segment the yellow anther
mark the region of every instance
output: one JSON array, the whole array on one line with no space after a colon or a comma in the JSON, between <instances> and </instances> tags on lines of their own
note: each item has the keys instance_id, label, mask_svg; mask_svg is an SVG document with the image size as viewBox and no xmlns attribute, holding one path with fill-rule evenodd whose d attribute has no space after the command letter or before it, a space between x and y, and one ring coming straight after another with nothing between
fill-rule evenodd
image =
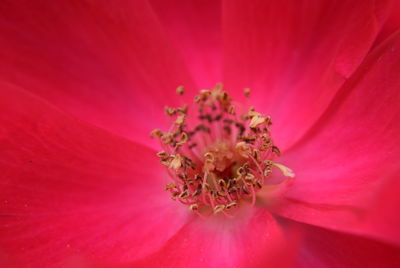
<instances>
[{"instance_id":1,"label":"yellow anther","mask_svg":"<svg viewBox=\"0 0 400 268\"><path fill-rule=\"evenodd\" d=\"M230 115L235 115L236 114L235 109L235 108L232 104L230 107L229 105L228 112Z\"/></svg>"},{"instance_id":2,"label":"yellow anther","mask_svg":"<svg viewBox=\"0 0 400 268\"><path fill-rule=\"evenodd\" d=\"M176 125L182 125L184 124L186 115L184 114L180 114L177 118L175 122Z\"/></svg>"},{"instance_id":3,"label":"yellow anther","mask_svg":"<svg viewBox=\"0 0 400 268\"><path fill-rule=\"evenodd\" d=\"M248 158L251 153L251 151L250 147L247 143L243 142L238 142L235 147L239 155L245 158Z\"/></svg>"},{"instance_id":4,"label":"yellow anther","mask_svg":"<svg viewBox=\"0 0 400 268\"><path fill-rule=\"evenodd\" d=\"M176 90L176 93L179 95L183 95L184 93L184 87L182 86L178 86Z\"/></svg>"},{"instance_id":5,"label":"yellow anther","mask_svg":"<svg viewBox=\"0 0 400 268\"><path fill-rule=\"evenodd\" d=\"M161 158L165 158L169 156L168 155L165 151L161 151L157 153L157 156Z\"/></svg>"},{"instance_id":6,"label":"yellow anther","mask_svg":"<svg viewBox=\"0 0 400 268\"><path fill-rule=\"evenodd\" d=\"M167 190L173 189L176 188L176 184L174 183L170 183L166 185L165 188Z\"/></svg>"},{"instance_id":7,"label":"yellow anther","mask_svg":"<svg viewBox=\"0 0 400 268\"><path fill-rule=\"evenodd\" d=\"M266 122L266 118L265 117L256 115L257 116L253 116L250 122L249 127L252 128L256 128L260 125Z\"/></svg>"},{"instance_id":8,"label":"yellow anther","mask_svg":"<svg viewBox=\"0 0 400 268\"><path fill-rule=\"evenodd\" d=\"M176 109L171 107L166 106L164 109L164 112L169 116L175 115L176 113Z\"/></svg>"},{"instance_id":9,"label":"yellow anther","mask_svg":"<svg viewBox=\"0 0 400 268\"><path fill-rule=\"evenodd\" d=\"M277 156L281 156L279 155L281 154L279 148L275 146L272 146L271 151L272 149L272 153L273 151Z\"/></svg>"},{"instance_id":10,"label":"yellow anther","mask_svg":"<svg viewBox=\"0 0 400 268\"><path fill-rule=\"evenodd\" d=\"M161 138L163 134L163 133L162 131L158 129L153 129L155 130L151 131L150 136L154 138Z\"/></svg>"},{"instance_id":11,"label":"yellow anther","mask_svg":"<svg viewBox=\"0 0 400 268\"><path fill-rule=\"evenodd\" d=\"M193 211L197 211L198 209L198 205L197 204L193 204L189 206L189 209Z\"/></svg>"},{"instance_id":12,"label":"yellow anther","mask_svg":"<svg viewBox=\"0 0 400 268\"><path fill-rule=\"evenodd\" d=\"M253 174L249 173L247 173L244 179L246 180L244 181L251 182L254 180L255 176Z\"/></svg>"},{"instance_id":13,"label":"yellow anther","mask_svg":"<svg viewBox=\"0 0 400 268\"><path fill-rule=\"evenodd\" d=\"M188 140L188 136L186 132L182 132L180 141L177 143L177 146L181 146L187 142Z\"/></svg>"},{"instance_id":14,"label":"yellow anther","mask_svg":"<svg viewBox=\"0 0 400 268\"><path fill-rule=\"evenodd\" d=\"M221 205L223 204L219 205L218 205L214 207L214 214L216 214L224 210L225 209L225 205Z\"/></svg>"},{"instance_id":15,"label":"yellow anther","mask_svg":"<svg viewBox=\"0 0 400 268\"><path fill-rule=\"evenodd\" d=\"M244 91L244 93L245 97L249 98L250 96L250 89L249 88L245 88Z\"/></svg>"},{"instance_id":16,"label":"yellow anther","mask_svg":"<svg viewBox=\"0 0 400 268\"><path fill-rule=\"evenodd\" d=\"M179 196L180 199L185 199L189 196L189 192L190 191L186 190L182 192Z\"/></svg>"},{"instance_id":17,"label":"yellow anther","mask_svg":"<svg viewBox=\"0 0 400 268\"><path fill-rule=\"evenodd\" d=\"M169 167L175 170L177 170L182 167L182 166L184 162L184 157L180 154L175 154L177 155L172 155L170 156L174 157L172 161L170 162Z\"/></svg>"},{"instance_id":18,"label":"yellow anther","mask_svg":"<svg viewBox=\"0 0 400 268\"><path fill-rule=\"evenodd\" d=\"M284 176L292 178L296 177L295 176L294 172L289 168L283 165L278 163L272 162L272 165L276 167L281 170L281 171L284 175Z\"/></svg>"},{"instance_id":19,"label":"yellow anther","mask_svg":"<svg viewBox=\"0 0 400 268\"><path fill-rule=\"evenodd\" d=\"M226 209L229 209L238 205L237 204L234 200L233 202L232 202L227 205L226 204Z\"/></svg>"}]
</instances>

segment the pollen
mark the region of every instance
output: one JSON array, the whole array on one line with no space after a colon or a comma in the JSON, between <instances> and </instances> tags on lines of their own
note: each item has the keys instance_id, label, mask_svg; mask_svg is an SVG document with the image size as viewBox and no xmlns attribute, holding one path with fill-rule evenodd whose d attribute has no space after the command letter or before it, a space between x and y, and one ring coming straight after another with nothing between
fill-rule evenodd
<instances>
[{"instance_id":1,"label":"pollen","mask_svg":"<svg viewBox=\"0 0 400 268\"><path fill-rule=\"evenodd\" d=\"M228 217L234 217L241 205L245 202L255 205L257 192L267 185L274 168L290 179L296 176L291 169L275 161L281 154L280 150L273 142L270 131L272 122L270 117L256 111L254 107L250 107L247 112L241 113L237 111L238 104L234 102L220 82L212 90L202 90L194 97L194 104L195 110L189 116L189 105L175 108L165 107L165 114L172 119L171 127L166 132L156 129L151 132L152 137L160 140L163 151L157 153L161 163L167 168L171 182L164 187L171 194L171 198L187 206L192 211L200 216L219 214L223 214ZM184 95L184 87L180 86L175 90L178 95ZM250 89L246 88L243 93L247 98L250 97Z\"/></svg>"}]
</instances>

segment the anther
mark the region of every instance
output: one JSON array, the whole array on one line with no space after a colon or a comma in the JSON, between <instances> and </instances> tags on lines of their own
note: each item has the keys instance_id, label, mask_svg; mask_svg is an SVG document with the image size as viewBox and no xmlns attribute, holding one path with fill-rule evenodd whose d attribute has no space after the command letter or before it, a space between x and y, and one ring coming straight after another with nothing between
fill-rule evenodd
<instances>
[{"instance_id":1,"label":"anther","mask_svg":"<svg viewBox=\"0 0 400 268\"><path fill-rule=\"evenodd\" d=\"M258 127L260 125L266 122L266 118L265 117L256 115L257 116L252 117L249 127L252 129L254 129Z\"/></svg>"},{"instance_id":2,"label":"anther","mask_svg":"<svg viewBox=\"0 0 400 268\"><path fill-rule=\"evenodd\" d=\"M183 95L184 93L184 87L182 86L178 86L176 90L176 93L179 95Z\"/></svg>"},{"instance_id":3,"label":"anther","mask_svg":"<svg viewBox=\"0 0 400 268\"><path fill-rule=\"evenodd\" d=\"M202 185L200 184L199 183L195 192L193 192L192 197L196 197L200 195L202 192Z\"/></svg>"},{"instance_id":4,"label":"anther","mask_svg":"<svg viewBox=\"0 0 400 268\"><path fill-rule=\"evenodd\" d=\"M214 207L214 214L216 214L224 210L225 209L225 205L218 205Z\"/></svg>"},{"instance_id":5,"label":"anther","mask_svg":"<svg viewBox=\"0 0 400 268\"><path fill-rule=\"evenodd\" d=\"M286 176L292 178L296 177L295 176L294 172L289 168L281 164L272 162L272 165L276 167L281 170L282 173Z\"/></svg>"},{"instance_id":6,"label":"anther","mask_svg":"<svg viewBox=\"0 0 400 268\"><path fill-rule=\"evenodd\" d=\"M237 150L238 154L245 158L248 158L250 153L251 153L250 148L250 146L244 142L238 142L235 147L236 147L236 152Z\"/></svg>"},{"instance_id":7,"label":"anther","mask_svg":"<svg viewBox=\"0 0 400 268\"><path fill-rule=\"evenodd\" d=\"M275 146L272 146L271 148L272 152L274 152L277 156L281 156L279 155L281 154L279 148Z\"/></svg>"},{"instance_id":8,"label":"anther","mask_svg":"<svg viewBox=\"0 0 400 268\"><path fill-rule=\"evenodd\" d=\"M226 209L229 209L234 207L238 205L237 204L234 200L234 202L232 202L227 205L226 204Z\"/></svg>"},{"instance_id":9,"label":"anther","mask_svg":"<svg viewBox=\"0 0 400 268\"><path fill-rule=\"evenodd\" d=\"M180 199L185 199L189 196L189 192L190 191L186 190L182 192L179 196Z\"/></svg>"},{"instance_id":10,"label":"anther","mask_svg":"<svg viewBox=\"0 0 400 268\"><path fill-rule=\"evenodd\" d=\"M152 136L150 137L157 138L161 138L162 136L162 131L158 129L153 129L155 130L151 131L150 135Z\"/></svg>"},{"instance_id":11,"label":"anther","mask_svg":"<svg viewBox=\"0 0 400 268\"><path fill-rule=\"evenodd\" d=\"M249 98L250 96L250 89L249 88L245 88L244 91L244 93L245 97Z\"/></svg>"},{"instance_id":12,"label":"anther","mask_svg":"<svg viewBox=\"0 0 400 268\"><path fill-rule=\"evenodd\" d=\"M193 204L189 206L190 210L195 211L199 210L198 209L198 205L197 204Z\"/></svg>"},{"instance_id":13,"label":"anther","mask_svg":"<svg viewBox=\"0 0 400 268\"><path fill-rule=\"evenodd\" d=\"M178 116L175 122L176 125L182 125L184 124L186 115L184 114L182 114Z\"/></svg>"},{"instance_id":14,"label":"anther","mask_svg":"<svg viewBox=\"0 0 400 268\"><path fill-rule=\"evenodd\" d=\"M175 145L180 146L181 146L187 142L188 140L188 136L186 132L182 132L181 135L180 141Z\"/></svg>"},{"instance_id":15,"label":"anther","mask_svg":"<svg viewBox=\"0 0 400 268\"><path fill-rule=\"evenodd\" d=\"M165 188L167 190L173 189L176 188L176 184L174 183L170 183L166 185Z\"/></svg>"},{"instance_id":16,"label":"anther","mask_svg":"<svg viewBox=\"0 0 400 268\"><path fill-rule=\"evenodd\" d=\"M184 157L182 155L178 154L174 155L175 156L170 155L174 158L173 159L170 164L169 167L175 170L177 170L183 166L184 162Z\"/></svg>"}]
</instances>

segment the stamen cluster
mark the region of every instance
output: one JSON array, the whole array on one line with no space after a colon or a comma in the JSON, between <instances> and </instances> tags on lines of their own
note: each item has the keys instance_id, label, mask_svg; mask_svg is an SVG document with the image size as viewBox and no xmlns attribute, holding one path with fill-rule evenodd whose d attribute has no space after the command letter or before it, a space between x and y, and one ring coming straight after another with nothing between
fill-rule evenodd
<instances>
[{"instance_id":1,"label":"stamen cluster","mask_svg":"<svg viewBox=\"0 0 400 268\"><path fill-rule=\"evenodd\" d=\"M273 166L277 167L287 176L292 177L294 173L288 168L271 160L280 155L279 149L273 143L270 133L271 118L255 111L253 107L239 115L237 111L238 106L223 88L222 84L218 84L211 90L201 90L194 100L198 115L196 119L188 120L188 105L176 108L166 107L165 112L168 116L174 118L174 122L168 131L164 132L158 129L153 130L151 135L160 140L164 150L157 154L162 164L166 166L172 182L166 185L166 189L170 192L173 200L177 200L183 204L188 205L191 210L201 215L205 213L222 213L229 217L233 216L242 200L250 200L253 205L256 200L256 192L262 188L265 182L270 176ZM178 87L177 92L181 96L184 92L183 87ZM250 89L245 89L245 96L249 97ZM197 122L193 126L187 122Z\"/></svg>"}]
</instances>

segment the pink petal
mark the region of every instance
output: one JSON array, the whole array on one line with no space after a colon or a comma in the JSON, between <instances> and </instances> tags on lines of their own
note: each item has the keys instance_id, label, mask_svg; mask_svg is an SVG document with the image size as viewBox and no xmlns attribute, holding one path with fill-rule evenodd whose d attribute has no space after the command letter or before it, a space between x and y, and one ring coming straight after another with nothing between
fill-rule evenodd
<instances>
[{"instance_id":1,"label":"pink petal","mask_svg":"<svg viewBox=\"0 0 400 268\"><path fill-rule=\"evenodd\" d=\"M335 268L350 267L354 268L358 267L362 268L367 267L397 267L400 262L400 248L368 238L328 230L303 224L302 228L303 232L303 239L300 248L298 262L295 266L300 268L317 267L324 267Z\"/></svg>"},{"instance_id":2,"label":"pink petal","mask_svg":"<svg viewBox=\"0 0 400 268\"><path fill-rule=\"evenodd\" d=\"M160 19L174 43L182 54L189 69L199 88L212 88L218 82L222 82L221 65L222 58L221 45L222 41L221 26L221 19L222 13L220 0L172 0L168 1L162 0L151 0L150 2L154 10Z\"/></svg>"},{"instance_id":3,"label":"pink petal","mask_svg":"<svg viewBox=\"0 0 400 268\"><path fill-rule=\"evenodd\" d=\"M237 88L241 93L246 86L253 90L252 102L260 110L271 115L274 123L272 132L278 145L283 149L287 148L303 135L306 130L317 120L329 104L336 92L362 61L372 44L388 11L387 1L360 0L338 1L284 1L276 0L270 1L258 0L249 2L244 0L224 1L223 29L224 37L224 79L228 88Z\"/></svg>"},{"instance_id":4,"label":"pink petal","mask_svg":"<svg viewBox=\"0 0 400 268\"><path fill-rule=\"evenodd\" d=\"M150 130L164 123L163 111L165 104L178 105L178 99L175 93L175 88L180 85L185 85L189 91L193 85L190 75L178 53L171 44L148 3L144 1L125 1L121 0L111 1L58 1L46 0L37 5L29 1L3 1L0 10L0 78L23 87L74 115L96 125L107 129L119 135L147 143Z\"/></svg>"},{"instance_id":5,"label":"pink petal","mask_svg":"<svg viewBox=\"0 0 400 268\"><path fill-rule=\"evenodd\" d=\"M386 40L389 36L393 34L397 31L400 30L400 2L398 1L393 1L390 11L390 15L389 16L385 22L376 40L375 41L374 46L378 46L379 45Z\"/></svg>"},{"instance_id":6,"label":"pink petal","mask_svg":"<svg viewBox=\"0 0 400 268\"><path fill-rule=\"evenodd\" d=\"M343 87L323 116L298 145L284 155L283 163L293 169L296 175L296 181L287 194L287 199L277 211L282 215L294 219L331 228L362 233L373 234L360 226L367 218L375 197L381 186L385 184L391 179L398 178L398 169L400 165L400 148L398 144L400 133L400 123L398 119L400 115L400 77L397 73L400 69L400 34L397 34L367 58L358 71ZM374 234L384 238L384 230L375 230ZM400 188L396 188L397 194Z\"/></svg>"},{"instance_id":7,"label":"pink petal","mask_svg":"<svg viewBox=\"0 0 400 268\"><path fill-rule=\"evenodd\" d=\"M220 218L216 217L203 220L198 218L183 227L166 245L162 250L157 253L146 258L140 262L135 263L134 267L245 267L265 267L269 265L272 267L290 267L294 260L294 244L286 243L294 241L290 237L285 241L286 238L272 216L266 210L260 209L251 210L247 207L248 211L244 211L245 215L236 219Z\"/></svg>"},{"instance_id":8,"label":"pink petal","mask_svg":"<svg viewBox=\"0 0 400 268\"><path fill-rule=\"evenodd\" d=\"M400 182L399 178L400 170L396 169L393 174L392 179L387 181L387 182L377 194L372 204L367 218L363 227L370 233L384 237L386 241L390 241L397 244L400 240L400 232L399 228L400 224L399 208L400 200Z\"/></svg>"},{"instance_id":9,"label":"pink petal","mask_svg":"<svg viewBox=\"0 0 400 268\"><path fill-rule=\"evenodd\" d=\"M18 88L1 83L0 88L0 169L1 173L0 190L0 266L7 267L7 262L19 267L43 267L58 266L75 258L91 258L117 262L131 261L145 256L157 250L186 223L186 210L171 200L163 188L165 176L152 150L88 125L61 112L35 97L27 94Z\"/></svg>"}]
</instances>

